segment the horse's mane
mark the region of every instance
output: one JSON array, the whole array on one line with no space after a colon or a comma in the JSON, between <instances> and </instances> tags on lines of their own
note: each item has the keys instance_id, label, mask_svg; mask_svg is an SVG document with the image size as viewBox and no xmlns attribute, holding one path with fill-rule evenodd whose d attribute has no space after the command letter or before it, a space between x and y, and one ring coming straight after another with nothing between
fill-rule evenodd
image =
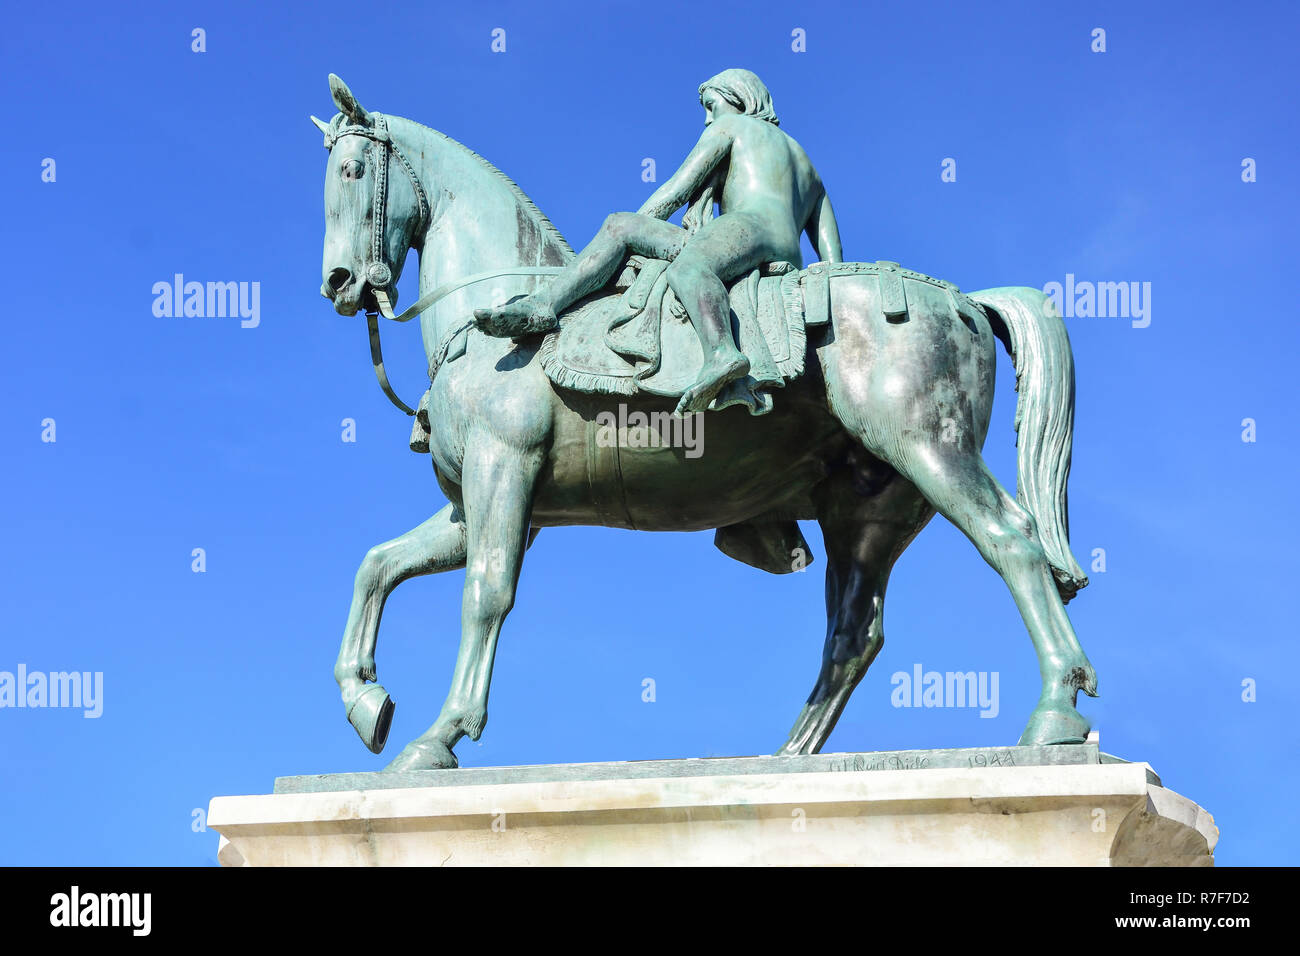
<instances>
[{"instance_id":1,"label":"horse's mane","mask_svg":"<svg viewBox=\"0 0 1300 956\"><path fill-rule=\"evenodd\" d=\"M480 154L439 130L413 120L406 119L409 123L436 135L474 159L484 168L508 187L517 201L527 212L539 228L554 241L569 258L573 258L576 254L558 229L517 184L493 164Z\"/></svg>"}]
</instances>

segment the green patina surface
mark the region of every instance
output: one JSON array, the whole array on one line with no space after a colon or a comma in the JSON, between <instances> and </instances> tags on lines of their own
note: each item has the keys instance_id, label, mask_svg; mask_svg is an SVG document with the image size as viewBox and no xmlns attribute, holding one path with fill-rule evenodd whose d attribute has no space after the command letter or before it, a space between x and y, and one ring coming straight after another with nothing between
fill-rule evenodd
<instances>
[{"instance_id":1,"label":"green patina surface","mask_svg":"<svg viewBox=\"0 0 1300 956\"><path fill-rule=\"evenodd\" d=\"M892 565L936 513L956 525L1007 585L1037 653L1042 691L1019 741L1027 747L1082 744L1091 725L1076 706L1079 691L1096 696L1098 681L1064 607L1087 582L1069 547L1067 498L1074 420L1074 364L1065 323L1041 290L1007 286L970 293L887 261L844 263L828 188L801 146L777 120L768 88L749 70L725 70L693 90L705 112L705 130L675 173L633 212L615 212L579 255L518 186L485 159L442 133L404 118L366 110L337 75L329 79L337 116L318 121L327 149L322 293L342 316L367 313L375 373L394 402L379 346L379 317L419 320L431 380L415 416L412 446L428 456L449 505L405 534L370 549L357 574L350 613L334 670L348 719L374 753L385 747L395 705L376 675L375 650L383 604L395 586L416 575L465 570L459 650L448 695L435 722L388 765L395 775L457 767L454 746L484 733L494 656L528 546L550 526L591 525L658 531L716 530L718 547L729 556L774 574L803 570L812 558L796 522L818 521L826 548L826 636L814 685L778 754L810 767L883 644L883 602ZM548 377L544 359L571 310L608 295L620 297L621 312L569 346L574 361L605 359L611 335L636 365L635 387L615 396L581 384L609 378L576 374L567 388ZM1017 490L1013 496L991 473L980 453L991 423L998 343L1014 358L1017 390ZM699 415L705 428L690 447L646 447L599 442L602 421L660 421L675 412ZM763 325L764 310L778 307L755 276L777 265L784 269L779 306L813 319ZM397 281L412 250L419 258L419 301L396 316ZM765 327L786 329L763 362L741 349ZM746 410L718 401L747 381L764 394ZM973 643L1006 632L1005 621L971 622ZM800 236L807 235L822 262L803 269ZM735 640L739 655L752 636L738 631L699 638ZM681 374L653 395L650 380L673 369ZM979 222L953 242L980 243ZM741 312L754 322L747 337L737 332ZM377 494L410 484L375 481ZM667 220L684 205L682 226Z\"/></svg>"}]
</instances>

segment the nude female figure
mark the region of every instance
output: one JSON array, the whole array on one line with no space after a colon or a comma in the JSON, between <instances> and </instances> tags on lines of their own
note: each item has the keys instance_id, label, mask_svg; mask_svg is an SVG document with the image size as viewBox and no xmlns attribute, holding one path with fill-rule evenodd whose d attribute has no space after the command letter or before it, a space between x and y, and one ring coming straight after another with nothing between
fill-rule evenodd
<instances>
[{"instance_id":1,"label":"nude female figure","mask_svg":"<svg viewBox=\"0 0 1300 956\"><path fill-rule=\"evenodd\" d=\"M705 131L680 168L636 212L611 214L593 240L569 266L542 289L494 309L475 309L476 325L487 334L514 337L550 331L558 325L557 314L577 300L602 288L631 253L668 261L667 282L688 313L704 348L704 363L697 380L683 393L676 411L682 415L704 411L727 383L748 373L750 364L733 341L726 284L766 262L787 261L801 268L800 236L805 230L821 261L843 261L837 224L823 183L800 144L780 129L767 88L753 72L731 68L700 84L699 93L705 112ZM682 227L666 222L667 218L688 202L692 205ZM718 203L720 214L711 219L713 201Z\"/></svg>"}]
</instances>

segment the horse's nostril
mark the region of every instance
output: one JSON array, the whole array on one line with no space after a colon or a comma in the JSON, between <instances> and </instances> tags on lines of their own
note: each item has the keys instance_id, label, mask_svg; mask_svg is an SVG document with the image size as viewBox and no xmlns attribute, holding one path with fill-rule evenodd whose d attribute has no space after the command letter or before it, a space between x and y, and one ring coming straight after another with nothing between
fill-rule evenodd
<instances>
[{"instance_id":1,"label":"horse's nostril","mask_svg":"<svg viewBox=\"0 0 1300 956\"><path fill-rule=\"evenodd\" d=\"M352 276L349 269L340 267L333 269L329 274L328 280L328 285L336 294L344 288L351 282Z\"/></svg>"}]
</instances>

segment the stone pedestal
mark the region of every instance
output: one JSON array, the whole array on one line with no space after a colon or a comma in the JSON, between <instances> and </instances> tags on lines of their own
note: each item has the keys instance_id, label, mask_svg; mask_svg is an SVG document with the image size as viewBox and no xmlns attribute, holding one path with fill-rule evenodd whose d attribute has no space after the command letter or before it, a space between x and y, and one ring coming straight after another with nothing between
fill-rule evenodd
<instances>
[{"instance_id":1,"label":"stone pedestal","mask_svg":"<svg viewBox=\"0 0 1300 956\"><path fill-rule=\"evenodd\" d=\"M219 859L224 865L521 865L604 866L627 865L1211 865L1218 832L1208 812L1163 785L1147 764L1123 762L1087 744L1075 746L674 760L279 778L271 795L218 797L211 802L207 823L222 835Z\"/></svg>"}]
</instances>

